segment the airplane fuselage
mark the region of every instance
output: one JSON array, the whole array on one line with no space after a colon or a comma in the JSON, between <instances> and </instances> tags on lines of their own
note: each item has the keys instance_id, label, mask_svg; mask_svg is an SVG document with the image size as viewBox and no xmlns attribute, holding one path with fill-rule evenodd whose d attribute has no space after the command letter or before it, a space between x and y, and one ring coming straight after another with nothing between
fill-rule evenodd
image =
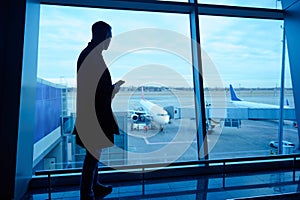
<instances>
[{"instance_id":1,"label":"airplane fuselage","mask_svg":"<svg viewBox=\"0 0 300 200\"><path fill-rule=\"evenodd\" d=\"M236 107L249 108L263 108L261 109L268 108L279 109L279 105L274 105L262 103L258 103L246 101L231 101L230 103ZM287 108L289 107L285 106L283 107Z\"/></svg>"},{"instance_id":2,"label":"airplane fuselage","mask_svg":"<svg viewBox=\"0 0 300 200\"><path fill-rule=\"evenodd\" d=\"M167 112L166 110L165 110L161 107L156 104L153 103L147 100L141 98L140 103L145 111L150 112L148 113L152 116L152 120L161 126L165 125L165 124L169 123L170 117Z\"/></svg>"}]
</instances>

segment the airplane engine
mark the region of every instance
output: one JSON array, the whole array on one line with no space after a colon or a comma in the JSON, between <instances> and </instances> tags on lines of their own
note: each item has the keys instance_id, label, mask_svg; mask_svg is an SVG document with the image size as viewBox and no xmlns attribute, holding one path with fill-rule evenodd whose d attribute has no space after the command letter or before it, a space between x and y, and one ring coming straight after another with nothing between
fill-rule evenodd
<instances>
[{"instance_id":1,"label":"airplane engine","mask_svg":"<svg viewBox=\"0 0 300 200\"><path fill-rule=\"evenodd\" d=\"M137 114L133 114L132 113L131 118L133 122L137 122L138 120L138 115Z\"/></svg>"}]
</instances>

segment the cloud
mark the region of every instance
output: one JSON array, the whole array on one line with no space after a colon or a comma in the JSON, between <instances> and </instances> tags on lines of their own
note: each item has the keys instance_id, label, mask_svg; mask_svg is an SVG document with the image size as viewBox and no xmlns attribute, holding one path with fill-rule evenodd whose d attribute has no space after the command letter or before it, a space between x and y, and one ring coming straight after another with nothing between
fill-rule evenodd
<instances>
[{"instance_id":1,"label":"cloud","mask_svg":"<svg viewBox=\"0 0 300 200\"><path fill-rule=\"evenodd\" d=\"M90 28L93 23L98 20L102 20L106 21L112 25L114 37L116 37L120 34L137 29L144 28L158 28L171 30L189 37L189 15L115 10L43 5L41 11L39 50L39 66L38 75L44 77L53 78L75 76L76 68L76 62L79 54L90 40L91 36ZM210 57L217 68L219 73L224 80L239 81L249 78L249 84L253 77L260 78L252 83L257 84L266 85L277 76L280 70L281 56L281 31L280 26L283 21L210 16L200 16L201 43L202 47ZM160 64L171 68L186 77L189 77L191 82L192 73L191 64L187 62L178 55L172 55L172 52L156 52L155 50L141 49L134 52L130 52L117 59L112 66L112 75L116 77L120 77L139 66L150 64ZM149 38L145 35L134 36L136 42L143 42L148 41L151 45L167 41L160 41L159 37L155 38ZM104 53L106 57L122 51L129 45L126 41ZM185 45L174 40L166 42L175 48L182 47L184 52L191 55L191 49L189 45ZM115 46L113 37L111 47ZM258 74L262 76L255 76Z\"/></svg>"},{"instance_id":2,"label":"cloud","mask_svg":"<svg viewBox=\"0 0 300 200\"><path fill-rule=\"evenodd\" d=\"M184 15L141 12L126 11L102 9L67 7L46 5L42 5L41 8L40 33L39 48L39 75L44 77L49 76L53 78L58 77L62 74L62 68L66 73L69 68L69 73L73 75L76 62L78 56L81 51L87 44L90 41L91 35L90 27L95 21L102 20L106 21L113 26L113 32L116 36L121 33L139 28L160 27L168 27L168 28L178 32L182 32L186 34L187 30L184 26L188 27L188 16L182 17ZM141 37L140 40L144 40L148 38ZM173 20L177 21L175 24ZM161 21L161 23L156 22Z\"/></svg>"},{"instance_id":3,"label":"cloud","mask_svg":"<svg viewBox=\"0 0 300 200\"><path fill-rule=\"evenodd\" d=\"M207 16L201 19L200 25L201 35L204 35L201 41L203 49L212 60L221 76L225 82L242 81L247 84L248 87L259 85L267 87L273 87L275 81L279 79L281 59L281 52L282 46L281 39L282 31L280 28L282 21L269 20L249 19L229 17L211 17ZM212 27L216 24L217 28ZM248 79L250 81L244 81Z\"/></svg>"}]
</instances>

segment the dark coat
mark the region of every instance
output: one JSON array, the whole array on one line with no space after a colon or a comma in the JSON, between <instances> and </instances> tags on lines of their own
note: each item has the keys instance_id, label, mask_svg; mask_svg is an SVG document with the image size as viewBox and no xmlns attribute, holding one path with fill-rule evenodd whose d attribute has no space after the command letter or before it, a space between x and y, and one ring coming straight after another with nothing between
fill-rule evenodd
<instances>
[{"instance_id":1,"label":"dark coat","mask_svg":"<svg viewBox=\"0 0 300 200\"><path fill-rule=\"evenodd\" d=\"M111 106L113 94L114 86L112 83L111 76L102 56L102 54L99 54L99 67L103 68L104 72L99 81L97 87L95 97L95 108L98 121L107 138L114 144L114 134L119 134L119 129L114 116ZM81 53L78 59L77 64L77 73L79 70L81 65L88 54L97 46L90 43ZM81 146L84 147L84 146L79 137L75 126L73 134L76 134L76 143ZM103 148L113 146L110 144L106 144Z\"/></svg>"}]
</instances>

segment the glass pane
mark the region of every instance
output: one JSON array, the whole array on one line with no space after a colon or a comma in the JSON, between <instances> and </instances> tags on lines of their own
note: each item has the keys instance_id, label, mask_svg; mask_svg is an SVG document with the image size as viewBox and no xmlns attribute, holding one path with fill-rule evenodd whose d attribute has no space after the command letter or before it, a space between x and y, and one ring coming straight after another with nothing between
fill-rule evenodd
<instances>
[{"instance_id":1,"label":"glass pane","mask_svg":"<svg viewBox=\"0 0 300 200\"><path fill-rule=\"evenodd\" d=\"M287 47L285 50L285 75L284 80L285 78L284 89L284 97L283 99L285 108L283 114L283 133L282 137L283 141L283 153L289 154L294 152L299 154L299 150L297 149L298 143L297 137L298 133L297 128L298 125L296 121L295 110L294 97L292 83L290 71L289 55L288 54ZM277 141L273 141L277 143L279 142Z\"/></svg>"},{"instance_id":2,"label":"glass pane","mask_svg":"<svg viewBox=\"0 0 300 200\"><path fill-rule=\"evenodd\" d=\"M225 158L255 156L271 155L276 153L276 149L269 146L271 141L276 141L278 137L279 104L280 100L279 90L280 86L282 38L282 21L209 16L200 16L200 23L203 64L203 75L205 83L205 96L207 112L207 122L209 126L208 133L208 144L211 159L218 158ZM289 135L289 140L297 141L297 137L296 130L289 130L285 129L286 136ZM292 99L291 88L290 83L286 88L286 98ZM211 59L211 63L206 60ZM292 119L289 123L293 123Z\"/></svg>"},{"instance_id":3,"label":"glass pane","mask_svg":"<svg viewBox=\"0 0 300 200\"><path fill-rule=\"evenodd\" d=\"M281 1L275 0L261 0L257 1L251 0L198 0L198 4L199 3L211 4L220 5L237 6L248 7L267 8L274 9L282 9Z\"/></svg>"},{"instance_id":4,"label":"glass pane","mask_svg":"<svg viewBox=\"0 0 300 200\"><path fill-rule=\"evenodd\" d=\"M41 9L38 71L37 104L36 141L35 146L34 169L81 167L85 154L85 150L76 145L74 135L72 135L76 113L76 64L78 56L91 39L91 25L95 22L101 20L109 23L112 27L113 37L108 51L103 52L104 59L110 71L113 83L121 79L127 81L113 100L112 107L121 131L121 135L115 136L115 146L103 149L101 159L103 163L110 166L152 163L162 163L197 160L195 116L194 101L189 24L189 15L99 9L42 5Z\"/></svg>"}]
</instances>

